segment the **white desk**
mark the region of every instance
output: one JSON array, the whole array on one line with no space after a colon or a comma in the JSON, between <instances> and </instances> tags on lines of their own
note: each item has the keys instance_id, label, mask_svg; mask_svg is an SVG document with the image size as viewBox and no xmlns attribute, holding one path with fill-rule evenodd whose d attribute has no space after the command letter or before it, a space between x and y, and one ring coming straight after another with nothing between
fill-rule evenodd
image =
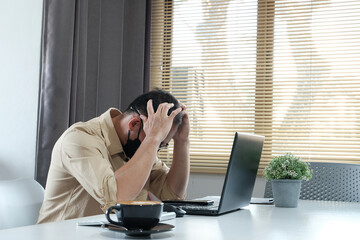
<instances>
[{"instance_id":1,"label":"white desk","mask_svg":"<svg viewBox=\"0 0 360 240\"><path fill-rule=\"evenodd\" d=\"M223 240L236 239L283 240L302 239L306 240L313 239L319 240L326 239L359 239L360 219L360 203L327 202L325 201L300 201L298 208L278 208L272 205L252 205L243 210L224 215L217 217L193 216L187 216L167 221L165 223L175 225L175 229L169 232L154 234L144 239L187 239L191 240L210 239ZM77 226L77 222L82 221L90 221L104 219L103 215L52 223L2 230L0 232L0 240L6 240L13 239L20 240L24 239L29 240L52 240L111 239L131 239L135 237L129 237L122 233L109 231L98 227L89 227Z\"/></svg>"}]
</instances>

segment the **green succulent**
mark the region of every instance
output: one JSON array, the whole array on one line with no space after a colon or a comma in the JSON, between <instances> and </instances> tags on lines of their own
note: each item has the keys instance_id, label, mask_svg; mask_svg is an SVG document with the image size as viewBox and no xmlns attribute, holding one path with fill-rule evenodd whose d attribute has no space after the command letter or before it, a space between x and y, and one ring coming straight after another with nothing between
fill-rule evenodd
<instances>
[{"instance_id":1,"label":"green succulent","mask_svg":"<svg viewBox=\"0 0 360 240\"><path fill-rule=\"evenodd\" d=\"M290 153L286 153L285 155L275 156L269 164L263 171L263 175L266 180L279 179L288 179L309 180L312 178L312 171L309 167L310 163L302 162L300 157L295 156Z\"/></svg>"}]
</instances>

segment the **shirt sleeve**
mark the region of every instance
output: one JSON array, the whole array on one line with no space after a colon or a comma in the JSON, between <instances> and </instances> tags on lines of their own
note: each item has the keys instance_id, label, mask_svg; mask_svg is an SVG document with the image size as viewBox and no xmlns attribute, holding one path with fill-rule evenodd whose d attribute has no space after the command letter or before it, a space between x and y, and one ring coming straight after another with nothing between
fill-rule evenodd
<instances>
[{"instance_id":1,"label":"shirt sleeve","mask_svg":"<svg viewBox=\"0 0 360 240\"><path fill-rule=\"evenodd\" d=\"M168 185L167 182L167 175L169 171L169 169L166 164L157 158L156 159L156 160L150 175L150 192L152 192L158 199L163 200L175 200L181 199L178 195L174 193Z\"/></svg>"},{"instance_id":2,"label":"shirt sleeve","mask_svg":"<svg viewBox=\"0 0 360 240\"><path fill-rule=\"evenodd\" d=\"M100 137L91 133L74 129L66 135L61 147L62 155L62 162L65 168L95 200L99 202L103 210L116 202L116 198L117 186L114 174L114 171L110 162L107 149L104 143Z\"/></svg>"}]
</instances>

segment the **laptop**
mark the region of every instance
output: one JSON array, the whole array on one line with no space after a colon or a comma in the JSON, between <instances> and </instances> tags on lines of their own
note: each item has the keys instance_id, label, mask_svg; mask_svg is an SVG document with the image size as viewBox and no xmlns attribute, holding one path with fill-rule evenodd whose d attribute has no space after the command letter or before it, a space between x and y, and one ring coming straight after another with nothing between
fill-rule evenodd
<instances>
[{"instance_id":1,"label":"laptop","mask_svg":"<svg viewBox=\"0 0 360 240\"><path fill-rule=\"evenodd\" d=\"M255 182L264 142L264 136L255 135L240 133L236 132L234 139L231 153L220 199L210 206L186 205L180 207L187 212L185 214L216 216L237 210L250 204L250 202Z\"/></svg>"}]
</instances>

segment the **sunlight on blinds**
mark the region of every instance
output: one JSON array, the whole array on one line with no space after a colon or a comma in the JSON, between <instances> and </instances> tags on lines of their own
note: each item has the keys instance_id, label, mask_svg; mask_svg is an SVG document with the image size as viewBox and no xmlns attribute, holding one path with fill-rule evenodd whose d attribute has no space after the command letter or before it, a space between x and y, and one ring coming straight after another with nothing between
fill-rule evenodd
<instances>
[{"instance_id":1,"label":"sunlight on blinds","mask_svg":"<svg viewBox=\"0 0 360 240\"><path fill-rule=\"evenodd\" d=\"M273 77L273 95L272 124L268 126L272 136L272 150L273 154L291 151L310 161L339 161L360 163L360 55L360 1L320 1L276 1L274 14L275 18L274 26Z\"/></svg>"},{"instance_id":2,"label":"sunlight on blinds","mask_svg":"<svg viewBox=\"0 0 360 240\"><path fill-rule=\"evenodd\" d=\"M210 0L204 1L152 0L151 77L151 88L158 87L170 91L188 107L191 123L191 170L199 172L225 172L235 131L264 135L266 138L260 168L264 168L274 155L282 154L290 151L308 161L338 161L360 163L360 14L360 2L356 1L305 0L281 1L233 1ZM171 145L168 151L162 151L160 157L171 166Z\"/></svg>"}]
</instances>

